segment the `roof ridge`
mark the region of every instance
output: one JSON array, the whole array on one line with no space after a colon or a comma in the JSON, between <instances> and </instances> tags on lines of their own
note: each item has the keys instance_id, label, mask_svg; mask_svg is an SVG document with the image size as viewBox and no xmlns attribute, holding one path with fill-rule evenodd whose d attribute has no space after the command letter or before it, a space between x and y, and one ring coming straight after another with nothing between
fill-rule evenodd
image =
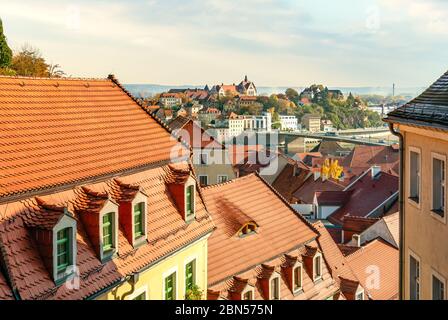
<instances>
[{"instance_id":1,"label":"roof ridge","mask_svg":"<svg viewBox=\"0 0 448 320\"><path fill-rule=\"evenodd\" d=\"M78 81L82 80L95 81L107 81L108 79L109 78L104 78L84 77L73 77L69 76L65 77L43 77L23 76L14 76L0 75L0 79L18 79L39 80L69 80Z\"/></svg>"},{"instance_id":2,"label":"roof ridge","mask_svg":"<svg viewBox=\"0 0 448 320\"><path fill-rule=\"evenodd\" d=\"M274 188L257 172L253 173L253 174L257 176L262 182L264 182L267 187L279 197L282 202L286 204L289 209L300 219L314 231L317 235L317 237L321 235L320 234L318 230L314 227L312 223L302 216L302 214L298 213L284 197Z\"/></svg>"}]
</instances>

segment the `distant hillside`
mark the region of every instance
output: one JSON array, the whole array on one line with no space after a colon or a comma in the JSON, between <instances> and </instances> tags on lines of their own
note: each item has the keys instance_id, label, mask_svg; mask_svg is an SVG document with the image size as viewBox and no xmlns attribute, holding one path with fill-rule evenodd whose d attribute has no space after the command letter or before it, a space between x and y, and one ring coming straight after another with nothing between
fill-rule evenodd
<instances>
[{"instance_id":1,"label":"distant hillside","mask_svg":"<svg viewBox=\"0 0 448 320\"><path fill-rule=\"evenodd\" d=\"M133 95L147 97L158 93L165 92L173 88L202 88L206 85L189 85L175 86L151 84L125 84L125 86ZM387 96L392 94L392 87L329 87L329 89L339 89L345 94L351 92L356 95L375 94ZM396 95L415 96L422 92L426 88L422 87L411 87L403 88L397 87L395 93ZM279 86L281 87L258 87L258 93L262 95L269 95L275 93L284 93L288 87ZM292 87L300 92L306 87Z\"/></svg>"}]
</instances>

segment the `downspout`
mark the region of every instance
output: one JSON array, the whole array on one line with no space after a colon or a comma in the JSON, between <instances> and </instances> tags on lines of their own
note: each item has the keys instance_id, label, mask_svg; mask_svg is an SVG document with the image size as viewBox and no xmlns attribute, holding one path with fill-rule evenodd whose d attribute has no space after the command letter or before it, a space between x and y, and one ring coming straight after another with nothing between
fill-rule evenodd
<instances>
[{"instance_id":1,"label":"downspout","mask_svg":"<svg viewBox=\"0 0 448 320\"><path fill-rule=\"evenodd\" d=\"M399 299L404 300L403 284L404 266L405 257L404 242L404 227L405 223L404 208L404 174L403 170L404 164L404 146L403 141L404 139L402 134L396 131L395 131L393 123L388 123L390 132L395 136L399 137L399 150L400 154L399 169L399 243L400 241L399 248L400 252L399 257Z\"/></svg>"}]
</instances>

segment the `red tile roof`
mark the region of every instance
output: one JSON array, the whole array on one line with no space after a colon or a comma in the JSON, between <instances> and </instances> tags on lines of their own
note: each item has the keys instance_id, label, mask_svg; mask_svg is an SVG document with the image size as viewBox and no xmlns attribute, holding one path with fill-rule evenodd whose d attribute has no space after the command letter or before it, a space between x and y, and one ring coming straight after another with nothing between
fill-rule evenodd
<instances>
[{"instance_id":1,"label":"red tile roof","mask_svg":"<svg viewBox=\"0 0 448 320\"><path fill-rule=\"evenodd\" d=\"M317 221L312 225L317 229L320 234L318 238L318 242L321 248L333 277L333 278L337 280L341 288L342 293L346 295L353 294L351 288L347 288L347 280L356 287L360 284L359 280L349 265L349 264L336 243L334 241L332 237L321 221ZM353 297L348 297L349 299L353 299Z\"/></svg>"},{"instance_id":2,"label":"red tile roof","mask_svg":"<svg viewBox=\"0 0 448 320\"><path fill-rule=\"evenodd\" d=\"M0 151L5 164L0 169L0 261L4 264L8 281L21 299L82 299L120 282L127 276L162 259L211 232L214 226L199 195L196 199L196 219L190 223L185 222L173 199L178 195L167 188L167 184L185 180L185 175L192 175L192 166L184 161L190 152L172 138L168 129L155 117L147 113L121 86L113 77L104 80L11 78L0 77L0 106L2 121ZM118 257L102 264L94 249L92 236L80 215L97 212L108 198L117 203L134 195L139 190L148 196L147 221L148 243L134 249L125 236L123 226L119 226ZM63 215L73 215L77 221L77 264L80 274L80 289L69 289L66 285L56 286L39 251L34 230L51 229ZM4 281L0 280L0 296L4 294ZM172 154L173 148L182 152ZM8 197L18 193L14 198Z\"/></svg>"},{"instance_id":3,"label":"red tile roof","mask_svg":"<svg viewBox=\"0 0 448 320\"><path fill-rule=\"evenodd\" d=\"M291 203L295 202L295 198L292 194L303 185L311 175L310 169L306 165L299 161L297 164L288 163L279 174L274 181L272 185L287 201Z\"/></svg>"},{"instance_id":4,"label":"red tile roof","mask_svg":"<svg viewBox=\"0 0 448 320\"><path fill-rule=\"evenodd\" d=\"M368 172L352 185L347 191L352 192L350 199L346 204L337 210L328 217L329 221L335 224L342 225L345 216L349 215L359 217L365 217L384 202L398 192L398 176L382 172L373 179L369 171Z\"/></svg>"},{"instance_id":5,"label":"red tile roof","mask_svg":"<svg viewBox=\"0 0 448 320\"><path fill-rule=\"evenodd\" d=\"M13 295L11 290L6 280L1 271L0 272L0 301L5 300L13 300Z\"/></svg>"},{"instance_id":6,"label":"red tile roof","mask_svg":"<svg viewBox=\"0 0 448 320\"><path fill-rule=\"evenodd\" d=\"M212 216L217 228L209 239L208 270L209 285L212 286L244 271L250 269L275 257L300 247L317 236L316 232L307 221L299 215L263 180L255 173L226 183L204 188L203 192L208 210ZM259 226L256 233L245 237L239 237L235 235L235 224L241 224L240 219L235 219L242 214Z\"/></svg>"},{"instance_id":7,"label":"red tile roof","mask_svg":"<svg viewBox=\"0 0 448 320\"><path fill-rule=\"evenodd\" d=\"M22 299L83 299L121 280L127 275L137 272L211 232L214 226L199 196L196 202L196 218L192 223L186 224L173 201L173 195L167 191L166 184L172 182L178 174L175 168L189 171L189 167L185 162L173 166L165 166L120 176L120 183L140 186L148 196L147 217L147 227L148 243L135 249L128 241L120 225L119 232L119 256L106 263L101 263L92 246L85 226L79 216L86 207L91 208L90 204L85 202L84 189L80 187L41 197L45 202L67 207L77 217L77 263L80 273L80 290L70 290L64 285L56 287L41 258L32 235L25 226L27 215L41 209L35 198L25 198L18 202L1 205L0 210L6 214L0 222L0 242L4 249L3 258L9 271L12 284ZM106 193L117 198L117 180L112 179L86 186L94 192Z\"/></svg>"},{"instance_id":8,"label":"red tile roof","mask_svg":"<svg viewBox=\"0 0 448 320\"><path fill-rule=\"evenodd\" d=\"M376 239L346 257L347 261L359 280L360 280L371 299L378 300L383 300L398 299L399 267L399 250L381 239ZM379 275L374 279L374 275Z\"/></svg>"},{"instance_id":9,"label":"red tile roof","mask_svg":"<svg viewBox=\"0 0 448 320\"><path fill-rule=\"evenodd\" d=\"M61 78L56 79L9 77L0 77L0 120L2 124L0 131L0 153L2 160L0 171L0 198L32 191L43 190L70 183L90 180L108 174L117 174L121 172L170 159L170 151L178 142L171 138L169 130L156 118L148 114L112 76L102 80ZM152 143L146 143L149 139Z\"/></svg>"},{"instance_id":10,"label":"red tile roof","mask_svg":"<svg viewBox=\"0 0 448 320\"><path fill-rule=\"evenodd\" d=\"M314 198L315 192L320 191L340 191L344 189L344 186L335 181L331 180L322 181L320 178L316 180L311 176L302 186L293 193L294 197L299 200L300 203L312 204Z\"/></svg>"},{"instance_id":11,"label":"red tile roof","mask_svg":"<svg viewBox=\"0 0 448 320\"><path fill-rule=\"evenodd\" d=\"M347 156L342 164L345 167L349 167L353 169L360 169L364 171L373 166L381 166L381 170L398 176L399 166L399 152L395 147L391 146L371 146L357 145L348 156Z\"/></svg>"},{"instance_id":12,"label":"red tile roof","mask_svg":"<svg viewBox=\"0 0 448 320\"><path fill-rule=\"evenodd\" d=\"M182 140L187 142L191 147L195 148L199 147L203 149L224 149L224 146L216 140L192 120L192 119L178 115L174 120L169 123L169 125L172 130L174 135L179 136Z\"/></svg>"},{"instance_id":13,"label":"red tile roof","mask_svg":"<svg viewBox=\"0 0 448 320\"><path fill-rule=\"evenodd\" d=\"M350 198L352 191L319 191L315 193L315 198L318 204L321 205L341 205L339 206L345 205Z\"/></svg>"}]
</instances>

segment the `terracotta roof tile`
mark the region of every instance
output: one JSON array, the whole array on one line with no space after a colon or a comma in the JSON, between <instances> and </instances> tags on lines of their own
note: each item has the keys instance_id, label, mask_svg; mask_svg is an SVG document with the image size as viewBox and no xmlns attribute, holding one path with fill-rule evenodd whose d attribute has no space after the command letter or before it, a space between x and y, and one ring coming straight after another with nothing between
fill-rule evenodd
<instances>
[{"instance_id":1,"label":"terracotta roof tile","mask_svg":"<svg viewBox=\"0 0 448 320\"><path fill-rule=\"evenodd\" d=\"M5 250L3 257L8 268L12 284L22 299L83 299L121 280L124 276L140 270L188 244L210 233L214 227L213 223L205 209L200 197L196 197L196 219L192 223L186 224L179 213L170 193L166 190L166 184L174 173L168 165L132 174L120 176L120 180L124 184L140 186L148 196L148 215L147 224L148 244L135 249L129 244L120 226L119 233L119 255L111 261L102 264L91 246L82 222L78 218L77 248L78 246L77 258L80 275L80 290L69 290L64 286L56 287L44 265L42 260L38 253L37 245L26 228L23 221L27 208L34 203L28 199L21 200L22 205L2 206L7 212L7 218L0 222L0 242ZM66 201L66 207L79 206L80 196L85 192L86 188L77 187L73 189L41 197L48 203L58 203L62 200ZM112 195L114 191L111 187L116 183L113 179L87 186L91 190L105 190ZM188 163L176 164L188 170Z\"/></svg>"},{"instance_id":2,"label":"terracotta roof tile","mask_svg":"<svg viewBox=\"0 0 448 320\"><path fill-rule=\"evenodd\" d=\"M318 234L282 200L276 194L262 179L255 175L249 175L223 184L207 187L203 191L208 209L213 218L217 228L209 239L208 273L209 283L213 284L224 280L246 269L271 259L277 255L282 254L313 239ZM234 227L227 221L231 220L240 225L241 220L235 218L243 214L256 222L258 226L256 233L241 238L234 234ZM224 209L222 203L226 204Z\"/></svg>"},{"instance_id":3,"label":"terracotta roof tile","mask_svg":"<svg viewBox=\"0 0 448 320\"><path fill-rule=\"evenodd\" d=\"M1 271L0 274L0 301L3 300L12 300L13 298L13 296L12 291L7 282L5 278L2 273Z\"/></svg>"},{"instance_id":4,"label":"terracotta roof tile","mask_svg":"<svg viewBox=\"0 0 448 320\"><path fill-rule=\"evenodd\" d=\"M177 141L171 138L169 131L161 125L160 121L147 113L114 78L101 80L60 78L56 79L26 78L0 77L0 114L2 125L0 132L0 153L2 157L2 165L0 169L0 197L35 190L45 189L72 182L85 180L170 159L170 151ZM153 143L145 143L149 138Z\"/></svg>"},{"instance_id":5,"label":"terracotta roof tile","mask_svg":"<svg viewBox=\"0 0 448 320\"><path fill-rule=\"evenodd\" d=\"M399 256L399 251L397 249L381 239L376 239L346 257L350 266L372 299L377 300L381 300L398 299L398 294L399 270L398 264ZM373 268L377 268L379 275L378 280L379 282L377 287L369 285L372 281L371 277Z\"/></svg>"}]
</instances>

